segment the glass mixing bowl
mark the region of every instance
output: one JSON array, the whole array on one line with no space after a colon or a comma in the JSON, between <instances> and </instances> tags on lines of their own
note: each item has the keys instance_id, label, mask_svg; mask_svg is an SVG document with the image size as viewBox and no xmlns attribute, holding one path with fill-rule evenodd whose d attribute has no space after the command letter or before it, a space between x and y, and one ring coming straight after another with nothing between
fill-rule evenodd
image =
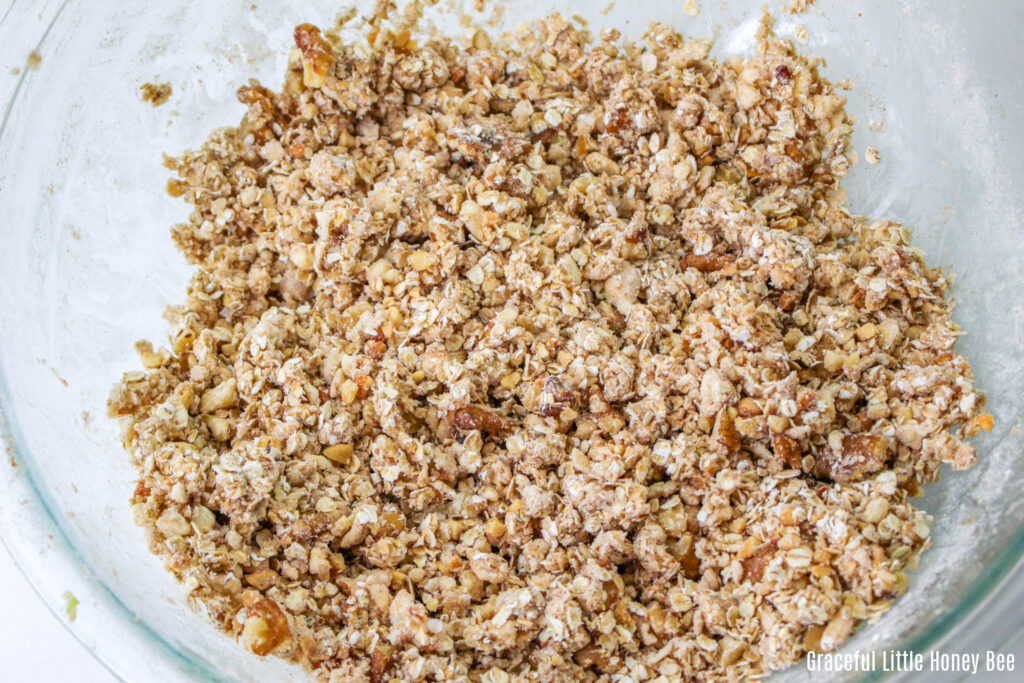
<instances>
[{"instance_id":1,"label":"glass mixing bowl","mask_svg":"<svg viewBox=\"0 0 1024 683\"><path fill-rule=\"evenodd\" d=\"M105 399L122 372L139 367L131 346L136 339L164 340L163 308L182 298L189 269L169 239L169 226L186 218L188 207L162 192L168 175L160 158L202 143L211 129L237 123L244 111L233 94L252 75L274 88L282 79L293 26L305 20L330 26L342 5L337 1L143 3L129 0L8 0L0 27L0 101L6 104L0 137L0 396L4 435L13 466L0 466L0 533L31 581L56 611L69 590L82 602L72 631L113 671L126 680L303 680L303 672L276 659L256 659L185 606L183 591L149 551L128 510L134 475L113 422L105 417ZM821 0L808 14L784 15L777 1L778 33L790 37L808 29L807 51L825 57L830 79L850 78L849 107L858 120L853 143L862 160L869 144L881 151L881 165L857 164L846 183L854 212L903 222L934 264L946 266L956 279L957 318L967 332L960 347L972 362L998 425L978 442L981 462L972 471L945 475L922 502L934 516L933 541L905 596L881 620L860 630L846 650L890 648L966 650L996 649L1024 623L1020 610L1024 573L1016 567L1024 549L1024 466L1018 418L1024 405L1024 237L1020 199L1024 196L1023 8L1014 0L973 3L946 1ZM680 0L619 2L606 14L598 4L532 0L507 6L497 22L501 27L557 9L637 37L652 19L670 22L688 34L714 36L717 54L750 52L764 0L702 0L700 16L689 16ZM139 100L140 84L164 81L174 85L170 102L156 109ZM458 31L454 10L434 8L438 23ZM804 679L809 673L799 665L780 678Z\"/></svg>"}]
</instances>

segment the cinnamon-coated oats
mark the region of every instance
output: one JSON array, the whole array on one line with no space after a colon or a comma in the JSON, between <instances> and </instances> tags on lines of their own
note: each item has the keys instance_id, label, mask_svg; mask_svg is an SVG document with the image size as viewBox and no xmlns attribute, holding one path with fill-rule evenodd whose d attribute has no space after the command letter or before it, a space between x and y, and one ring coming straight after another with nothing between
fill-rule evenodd
<instances>
[{"instance_id":1,"label":"cinnamon-coated oats","mask_svg":"<svg viewBox=\"0 0 1024 683\"><path fill-rule=\"evenodd\" d=\"M278 95L253 81L238 91L248 111L240 127L217 130L203 148L180 157L170 189L196 206L173 238L197 269L184 303L171 309L174 329L168 350L139 345L146 371L127 374L110 400L141 476L132 501L137 519L196 604L255 653L297 659L320 679L341 680L726 680L783 668L810 650L831 650L908 588L906 573L928 542L929 517L910 502L947 462L958 470L975 464L976 450L961 437L993 427L956 340L942 273L925 265L898 224L852 218L841 205L850 126L842 97L818 74L818 64L762 28L757 56L710 59L708 40L687 40L665 25L653 25L639 44L606 30L596 43L555 15L498 44L479 33L467 49L436 38L414 45L406 33L374 32L371 47L332 44L314 26L300 25L284 88Z\"/></svg>"}]
</instances>

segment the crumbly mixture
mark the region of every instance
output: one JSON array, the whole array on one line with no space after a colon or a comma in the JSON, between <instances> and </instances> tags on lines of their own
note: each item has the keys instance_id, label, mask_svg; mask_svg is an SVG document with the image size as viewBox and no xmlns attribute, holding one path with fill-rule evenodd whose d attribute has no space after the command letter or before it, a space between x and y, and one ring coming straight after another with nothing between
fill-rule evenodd
<instances>
[{"instance_id":1,"label":"crumbly mixture","mask_svg":"<svg viewBox=\"0 0 1024 683\"><path fill-rule=\"evenodd\" d=\"M167 350L138 344L146 370L127 374L110 401L141 476L132 501L136 516L194 603L254 652L296 659L322 680L632 681L733 680L787 667L808 651L831 651L907 589L907 575L929 538L929 517L910 502L947 462L957 470L975 464L976 452L963 438L992 425L956 341L943 275L925 265L898 224L854 218L841 206L850 124L841 95L764 22L756 57L712 60L706 40L686 40L666 25L652 25L641 43L623 43L612 30L595 40L555 15L496 44L479 32L464 49L439 39L414 44L406 32L374 31L369 46L333 44L313 26L301 25L282 93L252 82L237 93L249 109L240 127L218 130L203 147L172 162L179 176L168 188L196 207L173 238L197 269L184 303L169 311L175 328Z\"/></svg>"}]
</instances>

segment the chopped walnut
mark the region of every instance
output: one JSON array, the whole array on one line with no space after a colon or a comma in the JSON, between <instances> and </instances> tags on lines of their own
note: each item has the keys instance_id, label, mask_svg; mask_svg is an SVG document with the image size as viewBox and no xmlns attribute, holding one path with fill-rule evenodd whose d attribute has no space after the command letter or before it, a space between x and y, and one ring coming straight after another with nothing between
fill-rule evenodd
<instances>
[{"instance_id":1,"label":"chopped walnut","mask_svg":"<svg viewBox=\"0 0 1024 683\"><path fill-rule=\"evenodd\" d=\"M479 430L489 435L499 436L512 431L511 423L493 411L476 406L467 406L457 407L454 412L453 423L459 430Z\"/></svg>"},{"instance_id":2,"label":"chopped walnut","mask_svg":"<svg viewBox=\"0 0 1024 683\"><path fill-rule=\"evenodd\" d=\"M169 100L173 92L172 86L168 83L159 83L155 84L146 82L139 88L142 101L148 102L154 107L161 106Z\"/></svg>"},{"instance_id":3,"label":"chopped walnut","mask_svg":"<svg viewBox=\"0 0 1024 683\"><path fill-rule=\"evenodd\" d=\"M335 62L335 54L331 45L322 35L318 27L308 24L303 24L295 28L294 36L295 42L302 54L303 84L308 88L322 88L326 83L326 78L330 74Z\"/></svg>"},{"instance_id":4,"label":"chopped walnut","mask_svg":"<svg viewBox=\"0 0 1024 683\"><path fill-rule=\"evenodd\" d=\"M847 435L842 437L838 453L827 448L816 458L814 472L819 475L840 482L859 481L883 468L890 441L883 435Z\"/></svg>"},{"instance_id":5,"label":"chopped walnut","mask_svg":"<svg viewBox=\"0 0 1024 683\"><path fill-rule=\"evenodd\" d=\"M242 635L245 645L254 653L261 656L269 654L290 640L291 636L286 617L276 602L266 599L261 599L248 609L250 615L246 618Z\"/></svg>"}]
</instances>

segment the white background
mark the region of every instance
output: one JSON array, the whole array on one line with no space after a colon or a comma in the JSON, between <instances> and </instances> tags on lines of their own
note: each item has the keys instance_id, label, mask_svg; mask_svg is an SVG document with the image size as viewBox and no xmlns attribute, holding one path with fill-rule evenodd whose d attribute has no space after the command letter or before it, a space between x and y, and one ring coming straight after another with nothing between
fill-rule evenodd
<instances>
[{"instance_id":1,"label":"white background","mask_svg":"<svg viewBox=\"0 0 1024 683\"><path fill-rule=\"evenodd\" d=\"M4 547L0 546L0 680L12 682L54 683L72 681L79 683L114 683L118 680L104 668L70 633L49 610L23 576Z\"/></svg>"}]
</instances>

